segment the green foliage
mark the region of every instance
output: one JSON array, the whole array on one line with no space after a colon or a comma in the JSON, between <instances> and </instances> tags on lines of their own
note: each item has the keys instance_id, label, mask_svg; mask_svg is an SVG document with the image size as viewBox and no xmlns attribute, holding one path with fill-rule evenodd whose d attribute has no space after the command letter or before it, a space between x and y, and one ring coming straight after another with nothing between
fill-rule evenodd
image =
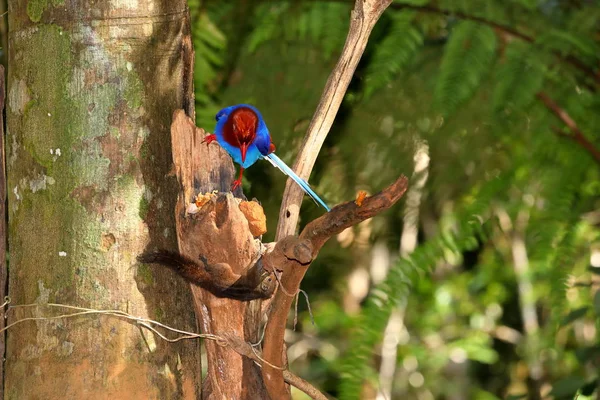
<instances>
[{"instance_id":1,"label":"green foliage","mask_svg":"<svg viewBox=\"0 0 600 400\"><path fill-rule=\"evenodd\" d=\"M515 109L524 109L534 101L535 95L541 87L544 80L544 72L536 56L535 51L530 45L520 42L511 42L507 47L505 54L505 59L498 69L497 84L494 90L493 103L493 109L496 111L503 111L508 105Z\"/></svg>"},{"instance_id":2,"label":"green foliage","mask_svg":"<svg viewBox=\"0 0 600 400\"><path fill-rule=\"evenodd\" d=\"M585 36L556 29L553 29L541 34L537 39L537 44L543 48L557 52L562 55L571 55L579 58L592 65L600 59L600 45L592 38Z\"/></svg>"},{"instance_id":3,"label":"green foliage","mask_svg":"<svg viewBox=\"0 0 600 400\"><path fill-rule=\"evenodd\" d=\"M421 48L423 44L423 36L419 30L413 23L414 13L401 11L401 12L392 14L392 21L389 30L385 37L377 46L374 50L370 61L365 71L364 84L365 97L369 97L377 90L389 82L400 72L414 60L416 54Z\"/></svg>"},{"instance_id":4,"label":"green foliage","mask_svg":"<svg viewBox=\"0 0 600 400\"><path fill-rule=\"evenodd\" d=\"M189 4L192 23L192 40L195 52L194 79L196 107L196 125L210 129L214 124L214 117L220 108L214 101L215 84L218 77L218 72L224 65L226 46L226 38L216 25L212 21L210 17L205 10L201 8L198 1L193 1Z\"/></svg>"},{"instance_id":5,"label":"green foliage","mask_svg":"<svg viewBox=\"0 0 600 400\"><path fill-rule=\"evenodd\" d=\"M370 358L373 347L381 340L381 335L388 321L391 311L405 299L411 287L415 285L424 272L432 270L440 259L444 259L448 251L454 253L472 250L478 247L480 241L485 241L489 228L481 221L489 201L509 184L511 179L505 178L492 180L478 190L477 196L467 196L464 201L464 208L459 215L459 227L455 230L445 231L417 248L410 256L401 259L390 271L385 281L374 288L357 321L348 356L342 363L340 398L347 399L360 399L361 388L365 378L375 374ZM488 356L489 362L495 356Z\"/></svg>"},{"instance_id":6,"label":"green foliage","mask_svg":"<svg viewBox=\"0 0 600 400\"><path fill-rule=\"evenodd\" d=\"M494 59L496 46L496 36L491 28L469 21L464 21L458 23L451 33L448 44L446 46L434 94L435 106L445 115L449 115L455 111L474 94L484 78L489 74L490 67Z\"/></svg>"},{"instance_id":7,"label":"green foliage","mask_svg":"<svg viewBox=\"0 0 600 400\"><path fill-rule=\"evenodd\" d=\"M331 57L335 51L339 51L344 42L348 25L348 5L335 2L280 2L274 3L266 2L261 4L256 8L254 28L247 39L246 50L253 53L262 45L276 38L282 37L287 41L303 41L308 40L321 48L323 52L323 56L327 58Z\"/></svg>"},{"instance_id":8,"label":"green foliage","mask_svg":"<svg viewBox=\"0 0 600 400\"><path fill-rule=\"evenodd\" d=\"M377 26L310 180L314 188L332 203L349 200L362 188L375 193L402 173L410 176L415 149L426 142L431 161L417 216L419 223L418 245L410 257L395 258L402 235L405 204L348 232L329 243L309 270L303 286L310 294L317 327L310 326L308 315L290 345L290 354L307 345L311 350L291 361L293 368L339 399L359 399L367 385L376 388L383 333L393 310L401 309L407 337L400 344L392 398L444 398L457 377L450 373L457 366L469 384L455 398L533 398L525 383L533 360L541 363L543 387L550 385L557 396L587 396L597 376L590 372L598 369L598 297L594 284L573 286L573 282L590 282L599 268L588 268L591 248L599 248L600 236L595 218L600 202L600 168L560 119L535 96L542 90L574 120L592 145L600 144L600 97L595 77L585 72L585 67L596 71L600 55L597 33L600 5L582 1L580 5L532 0L439 0L397 0L394 4L411 6L388 9ZM202 34L205 73L197 85L197 98L205 104L245 102L257 104L266 118L282 159L291 162L347 32L349 5L342 2L315 1L245 2L250 19L235 14L241 2L207 9L206 18L216 22L224 36ZM274 228L285 180L274 170L257 165L247 172L252 185L248 194L262 200L271 232ZM348 273L375 268L374 243L383 244L394 261L382 281L369 281L369 294L352 309ZM534 334L524 330L521 302L525 295L535 308L538 327ZM513 237L517 232L525 242L527 272L516 274ZM316 216L316 208L306 201L301 218L303 224ZM240 38L233 33L242 20L249 25ZM228 67L225 54L239 54ZM532 288L523 293L525 279Z\"/></svg>"}]
</instances>

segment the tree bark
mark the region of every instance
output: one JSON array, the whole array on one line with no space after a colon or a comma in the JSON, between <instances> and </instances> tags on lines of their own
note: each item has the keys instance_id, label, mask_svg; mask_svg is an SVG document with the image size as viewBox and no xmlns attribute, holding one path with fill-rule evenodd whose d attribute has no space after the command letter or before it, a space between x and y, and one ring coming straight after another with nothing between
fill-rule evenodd
<instances>
[{"instance_id":1,"label":"tree bark","mask_svg":"<svg viewBox=\"0 0 600 400\"><path fill-rule=\"evenodd\" d=\"M177 247L172 210L175 206L176 180L169 176L171 161L169 128L173 110L182 108L192 115L189 25L186 0L95 1L91 0L9 0L8 154L10 266L9 291L13 305L52 302L96 308L120 309L134 315L155 319L185 330L196 330L192 307L180 307L193 302L186 284L162 267L136 263L135 257L146 249ZM167 343L118 319L88 317L24 323L8 330L6 372L6 399L101 399L193 399L199 397L199 354L196 342ZM9 311L9 322L28 316L45 316L46 311L15 308Z\"/></svg>"}]
</instances>

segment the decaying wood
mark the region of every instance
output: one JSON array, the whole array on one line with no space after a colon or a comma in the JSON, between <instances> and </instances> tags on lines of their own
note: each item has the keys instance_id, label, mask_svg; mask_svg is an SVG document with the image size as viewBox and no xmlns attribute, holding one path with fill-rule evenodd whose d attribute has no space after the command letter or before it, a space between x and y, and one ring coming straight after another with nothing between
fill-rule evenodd
<instances>
[{"instance_id":1,"label":"decaying wood","mask_svg":"<svg viewBox=\"0 0 600 400\"><path fill-rule=\"evenodd\" d=\"M330 75L295 162L292 169L302 178L308 180L319 152L331 127L358 64L366 47L371 32L379 18L392 1L388 0L356 0L351 14L350 25L344 48L336 66ZM300 207L304 194L302 190L289 178L286 185L280 210L276 238L278 240L295 233L298 220Z\"/></svg>"},{"instance_id":2,"label":"decaying wood","mask_svg":"<svg viewBox=\"0 0 600 400\"><path fill-rule=\"evenodd\" d=\"M298 238L290 236L278 242L273 252L264 256L264 266L276 265L281 272L281 284L285 290L277 290L273 301L265 334L263 349L263 356L270 364L283 367L284 361L284 336L288 313L294 296L298 291L302 280L311 262L328 239L346 229L378 214L386 210L396 203L404 194L408 186L408 179L404 176L400 176L392 185L375 195L364 199L360 207L353 201L336 206L328 213L309 223L303 230ZM263 368L263 378L272 399L280 399L289 398L289 393L284 381L283 371L265 364ZM278 247L283 250L277 252Z\"/></svg>"},{"instance_id":3,"label":"decaying wood","mask_svg":"<svg viewBox=\"0 0 600 400\"><path fill-rule=\"evenodd\" d=\"M233 164L228 155L218 146L209 146L201 143L206 134L202 129L196 128L193 122L181 109L174 113L171 131L174 163L176 175L181 186L175 212L180 255L188 259L202 261L204 265L212 265L213 269L205 271L204 279L215 287L220 286L235 285L235 277L248 281L257 280L260 287L267 280L261 271L251 268L259 257L261 247L250 232L249 225L236 200L231 194L222 194L202 207L198 213L192 214L187 213L190 202L194 201L198 193L209 193L215 191L228 192L233 178ZM253 361L242 356L229 347L208 340L205 344L207 353L208 371L202 390L204 399L231 399L267 398L262 381L260 371ZM257 313L251 302L245 302L216 295L192 283L191 287L198 323L203 333L212 333L218 335L232 335L250 343L257 340ZM261 279L255 280L257 272Z\"/></svg>"}]
</instances>

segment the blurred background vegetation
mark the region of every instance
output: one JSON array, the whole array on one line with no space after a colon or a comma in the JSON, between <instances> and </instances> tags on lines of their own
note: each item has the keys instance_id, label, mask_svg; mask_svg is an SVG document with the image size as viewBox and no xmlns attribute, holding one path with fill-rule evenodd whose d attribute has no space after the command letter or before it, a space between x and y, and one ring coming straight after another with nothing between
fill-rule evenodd
<instances>
[{"instance_id":1,"label":"blurred background vegetation","mask_svg":"<svg viewBox=\"0 0 600 400\"><path fill-rule=\"evenodd\" d=\"M334 397L345 399L529 399L597 398L600 363L600 155L600 4L594 0L395 0L378 23L309 181L331 205L353 199L359 189L375 194L401 174L411 177L411 188L404 200L389 212L339 235L325 247L301 285L309 296L315 324L302 300L298 325L287 334L290 368ZM217 109L231 104L250 103L262 110L281 158L291 164L345 40L352 1L191 1L196 64L197 125L212 130ZM273 239L285 178L267 163L256 163L245 176L244 192L262 201L270 224L266 240ZM307 198L301 211L302 224L318 216L322 211Z\"/></svg>"},{"instance_id":2,"label":"blurred background vegetation","mask_svg":"<svg viewBox=\"0 0 600 400\"><path fill-rule=\"evenodd\" d=\"M600 335L600 5L598 0L395 0L378 23L309 181L331 206L354 198L359 190L375 193L403 174L412 178L409 192L396 208L341 234L324 247L302 284L310 299L314 325L305 302L300 301L298 325L287 332L290 368L325 392L340 399L590 399L599 397ZM196 57L195 73L197 125L212 131L216 110L231 104L250 103L262 110L281 158L291 164L345 40L352 1L189 0ZM267 163L257 163L245 173L244 192L264 204L270 226L265 241L273 240L285 177ZM306 223L323 212L307 198L303 206L300 223ZM0 29L6 39L5 14Z\"/></svg>"}]
</instances>

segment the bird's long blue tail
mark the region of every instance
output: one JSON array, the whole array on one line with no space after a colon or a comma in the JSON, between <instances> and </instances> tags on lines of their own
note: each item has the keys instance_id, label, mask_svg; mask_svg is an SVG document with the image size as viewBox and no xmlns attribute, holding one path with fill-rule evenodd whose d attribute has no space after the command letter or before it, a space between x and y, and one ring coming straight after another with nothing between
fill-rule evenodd
<instances>
[{"instance_id":1,"label":"bird's long blue tail","mask_svg":"<svg viewBox=\"0 0 600 400\"><path fill-rule=\"evenodd\" d=\"M273 153L272 153L262 157L270 162L274 166L281 170L284 174L288 176L298 184L303 190L307 194L317 203L323 207L324 207L329 213L330 209L324 201L315 193L307 182L294 173L294 171L290 168L277 156Z\"/></svg>"}]
</instances>

